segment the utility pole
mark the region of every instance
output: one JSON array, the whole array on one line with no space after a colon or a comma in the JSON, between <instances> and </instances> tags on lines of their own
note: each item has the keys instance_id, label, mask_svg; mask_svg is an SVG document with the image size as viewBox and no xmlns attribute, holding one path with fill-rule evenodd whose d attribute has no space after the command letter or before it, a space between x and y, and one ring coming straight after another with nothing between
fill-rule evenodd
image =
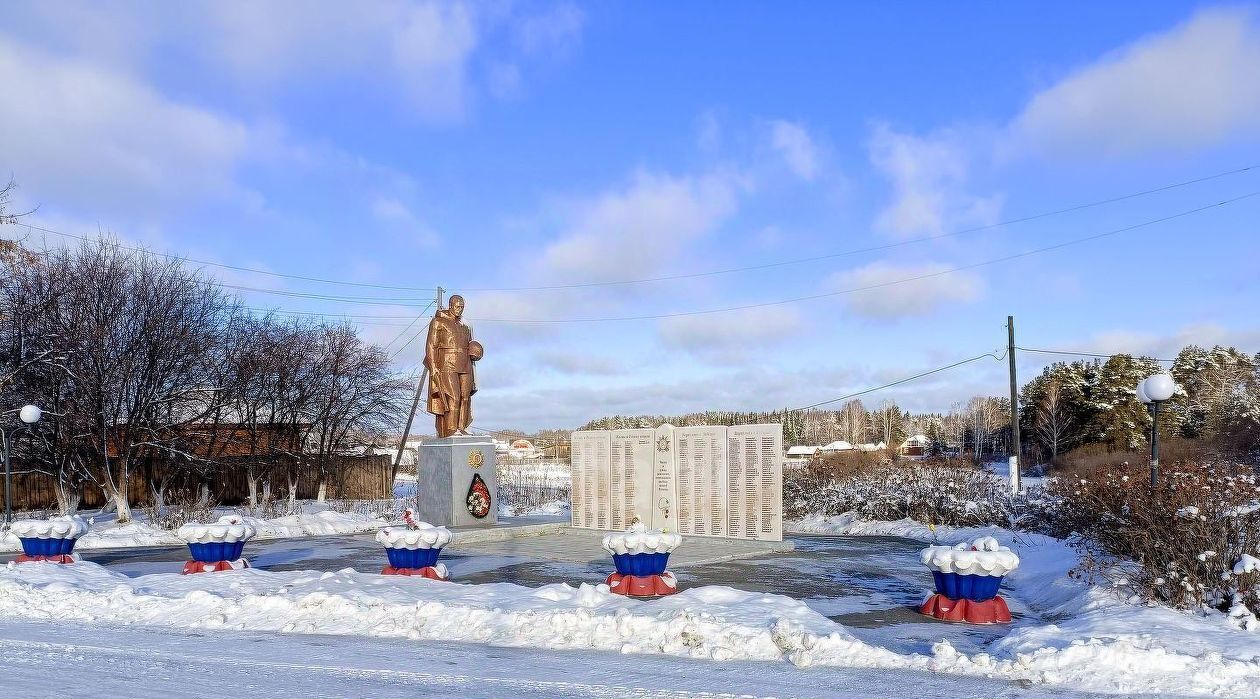
<instances>
[{"instance_id":1,"label":"utility pole","mask_svg":"<svg viewBox=\"0 0 1260 699\"><path fill-rule=\"evenodd\" d=\"M1017 385L1015 335L1013 316L1008 316L1007 328L1008 332L1008 349L1011 416L1012 454L1009 458L1009 469L1012 492L1019 493L1021 488L1020 466L1019 462L1021 451L1018 398Z\"/></svg>"},{"instance_id":2,"label":"utility pole","mask_svg":"<svg viewBox=\"0 0 1260 699\"><path fill-rule=\"evenodd\" d=\"M409 414L402 434L392 469L392 476L396 478L406 443L426 385L429 371L428 367L424 367L417 383ZM435 309L435 314L442 310L444 290L440 285L436 290ZM419 494L419 486L417 482L417 498ZM417 463L417 476L419 472Z\"/></svg>"}]
</instances>

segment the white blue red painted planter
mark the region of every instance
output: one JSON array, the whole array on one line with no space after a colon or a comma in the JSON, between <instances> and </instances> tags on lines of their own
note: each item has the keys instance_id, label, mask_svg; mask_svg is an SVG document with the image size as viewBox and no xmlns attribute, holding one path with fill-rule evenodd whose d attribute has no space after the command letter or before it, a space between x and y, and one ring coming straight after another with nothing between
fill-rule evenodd
<instances>
[{"instance_id":1,"label":"white blue red painted planter","mask_svg":"<svg viewBox=\"0 0 1260 699\"><path fill-rule=\"evenodd\" d=\"M921 562L932 570L936 591L919 607L922 613L941 620L982 624L1011 622L1011 616L1008 606L998 592L1004 576L1019 566L1019 557L1008 548L1002 546L992 537L984 537L954 546L933 546L921 551Z\"/></svg>"},{"instance_id":2,"label":"white blue red painted planter","mask_svg":"<svg viewBox=\"0 0 1260 699\"><path fill-rule=\"evenodd\" d=\"M442 548L449 544L453 537L452 533L444 527L436 527L424 522L416 522L406 527L390 527L380 530L375 538L384 545L389 563L381 572L385 575L396 575L417 576L435 580L446 580L450 577L445 565L438 561Z\"/></svg>"},{"instance_id":3,"label":"white blue red painted planter","mask_svg":"<svg viewBox=\"0 0 1260 699\"><path fill-rule=\"evenodd\" d=\"M648 530L644 524L637 523L625 532L606 535L603 539L603 548L611 554L616 571L607 578L607 583L612 593L636 597L652 597L677 593L677 582L675 576L666 570L670 553L682 543L682 536L675 534Z\"/></svg>"},{"instance_id":4,"label":"white blue red painted planter","mask_svg":"<svg viewBox=\"0 0 1260 699\"><path fill-rule=\"evenodd\" d=\"M24 553L15 560L19 563L34 562L72 563L79 559L73 552L76 541L88 531L88 524L79 516L63 516L44 520L22 520L14 522L11 527L11 532L19 538Z\"/></svg>"},{"instance_id":5,"label":"white blue red painted planter","mask_svg":"<svg viewBox=\"0 0 1260 699\"><path fill-rule=\"evenodd\" d=\"M186 524L177 530L176 535L187 543L192 559L184 565L183 574L190 574L244 569L249 567L248 561L243 558L243 549L246 542L255 536L257 530L237 516L223 516L215 524Z\"/></svg>"}]
</instances>

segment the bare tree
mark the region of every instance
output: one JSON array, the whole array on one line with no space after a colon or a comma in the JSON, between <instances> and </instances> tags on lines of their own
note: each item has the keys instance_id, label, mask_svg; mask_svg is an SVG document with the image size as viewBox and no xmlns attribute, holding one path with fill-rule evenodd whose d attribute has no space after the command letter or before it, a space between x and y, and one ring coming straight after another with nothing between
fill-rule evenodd
<instances>
[{"instance_id":1,"label":"bare tree","mask_svg":"<svg viewBox=\"0 0 1260 699\"><path fill-rule=\"evenodd\" d=\"M838 416L840 430L843 439L854 445L866 442L869 422L868 413L860 400L854 399L845 403Z\"/></svg>"},{"instance_id":2,"label":"bare tree","mask_svg":"<svg viewBox=\"0 0 1260 699\"><path fill-rule=\"evenodd\" d=\"M1065 399L1060 382L1055 379L1046 384L1039 403L1036 407L1035 428L1039 440L1050 453L1052 461L1056 459L1060 448L1073 427L1073 419L1068 403Z\"/></svg>"}]
</instances>

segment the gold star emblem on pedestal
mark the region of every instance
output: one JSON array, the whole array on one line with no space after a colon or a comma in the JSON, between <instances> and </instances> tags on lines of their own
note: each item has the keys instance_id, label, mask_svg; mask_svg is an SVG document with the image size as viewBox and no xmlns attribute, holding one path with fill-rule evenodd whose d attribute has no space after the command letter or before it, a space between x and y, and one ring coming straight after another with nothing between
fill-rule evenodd
<instances>
[{"instance_id":1,"label":"gold star emblem on pedestal","mask_svg":"<svg viewBox=\"0 0 1260 699\"><path fill-rule=\"evenodd\" d=\"M476 469L484 465L484 456L481 451L477 450L469 452L467 459L468 465L472 468Z\"/></svg>"}]
</instances>

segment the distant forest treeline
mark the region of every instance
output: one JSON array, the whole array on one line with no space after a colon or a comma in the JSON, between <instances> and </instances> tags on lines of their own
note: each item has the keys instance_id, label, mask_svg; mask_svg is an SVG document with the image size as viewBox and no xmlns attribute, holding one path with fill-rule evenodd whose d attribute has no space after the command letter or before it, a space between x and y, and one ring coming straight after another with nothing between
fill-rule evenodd
<instances>
[{"instance_id":1,"label":"distant forest treeline","mask_svg":"<svg viewBox=\"0 0 1260 699\"><path fill-rule=\"evenodd\" d=\"M786 445L823 445L839 439L855 444L882 442L894 448L911 435L922 434L930 438L933 451L966 450L976 457L1010 451L1009 400L1001 397L977 396L956 403L945 413L911 413L903 410L891 399L869 410L860 400L852 400L835 410L709 411L672 416L654 415L603 417L586 423L579 429L615 429L655 427L667 423L677 426L782 423ZM1152 419L1146 406L1139 401L1134 390L1141 380L1164 369L1157 360L1120 354L1109 358L1051 364L1022 388L1020 399L1021 436L1025 453L1038 461L1048 461L1069 450L1086 445L1098 445L1113 450L1133 450L1147 443ZM1229 453L1253 453L1260 449L1260 354L1249 355L1235 348L1218 346L1208 349L1192 345L1182 349L1169 369L1179 385L1178 393L1161 408L1160 435L1194 440Z\"/></svg>"}]
</instances>

